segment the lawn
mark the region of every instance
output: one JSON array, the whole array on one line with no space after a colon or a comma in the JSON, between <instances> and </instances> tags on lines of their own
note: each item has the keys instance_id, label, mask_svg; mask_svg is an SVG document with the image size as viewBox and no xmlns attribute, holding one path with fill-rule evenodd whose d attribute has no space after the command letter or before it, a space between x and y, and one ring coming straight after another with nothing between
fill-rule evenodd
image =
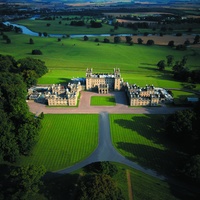
<instances>
[{"instance_id":1,"label":"lawn","mask_svg":"<svg viewBox=\"0 0 200 200\"><path fill-rule=\"evenodd\" d=\"M91 99L90 103L92 107L93 106L114 106L116 105L115 98L112 96L92 96Z\"/></svg>"},{"instance_id":2,"label":"lawn","mask_svg":"<svg viewBox=\"0 0 200 200\"><path fill-rule=\"evenodd\" d=\"M168 66L164 72L160 72L157 68L156 64L161 60L166 58L167 55L174 55L175 60L180 60L184 55L188 55L187 66L193 69L199 69L200 58L199 55L199 50L195 50L197 54L193 55L192 47L186 51L177 51L165 46L156 46L137 45L129 46L123 42L123 43L117 45L112 43L108 44L100 42L99 46L94 42L94 38L90 38L89 41L85 41L81 38L73 39L67 38L58 43L57 38L48 38L32 37L34 44L30 46L29 42L30 36L11 33L7 33L11 39L12 43L7 45L3 40L0 41L2 49L0 53L6 55L8 54L13 56L17 59L30 56L31 57L45 61L45 63L49 70L47 74L40 78L38 83L43 84L64 83L69 81L72 77L85 77L86 68L93 68L94 72L103 72L112 73L113 68L119 67L124 81L134 84L135 83L141 86L148 84L154 84L152 85L168 88L183 88L182 83L174 80L171 73L171 68ZM30 55L33 49L40 49L44 55L36 56ZM196 90L200 89L200 85L198 83ZM100 39L102 42L103 38Z\"/></svg>"},{"instance_id":3,"label":"lawn","mask_svg":"<svg viewBox=\"0 0 200 200\"><path fill-rule=\"evenodd\" d=\"M168 116L158 115L137 115L131 114L127 115L121 114L117 115L111 114L110 117L110 122L112 138L113 143L117 150L123 155L142 166L156 171L161 174L167 174L171 176L173 174L177 164L181 160L183 155L178 147L174 148L176 147L172 143L167 137L164 131L164 119Z\"/></svg>"},{"instance_id":4,"label":"lawn","mask_svg":"<svg viewBox=\"0 0 200 200\"><path fill-rule=\"evenodd\" d=\"M48 171L53 171L62 169L70 166L84 159L90 155L97 146L98 142L98 115L90 114L87 115L85 114L80 115L72 114L61 115L57 114L53 115L49 114L44 117L42 121L42 129L39 135L39 140L32 152L31 156L22 158L19 164L22 165L29 164L40 165L44 165Z\"/></svg>"},{"instance_id":5,"label":"lawn","mask_svg":"<svg viewBox=\"0 0 200 200\"><path fill-rule=\"evenodd\" d=\"M129 46L123 42L123 43L117 45L112 43L108 44L102 43L103 38L102 37L99 46L94 41L95 38L90 38L89 41L85 41L81 38L77 39L72 39L68 38L64 39L60 42L55 38L32 37L34 44L30 46L29 42L30 36L11 33L6 33L11 39L11 44L6 44L2 39L0 42L2 47L0 51L0 54L7 54L11 55L17 59L29 56L34 58L43 60L50 71L39 80L39 84L44 84L63 83L68 81L74 77L85 77L86 68L93 68L94 72L103 72L112 73L113 68L119 67L124 81L134 84L135 83L141 86L148 84L155 84L153 85L168 88L181 88L183 87L182 83L174 80L171 73L171 68L168 66L164 72L160 72L157 68L156 64L161 60L166 58L167 55L174 55L176 61L182 59L183 55L188 55L187 67L194 69L199 69L200 58L199 56L200 50L196 49L196 54L193 55L192 47L186 51L177 51L165 46L149 46L136 44L132 46ZM44 55L36 56L30 55L33 49L40 49ZM198 83L196 90L200 89L200 85Z\"/></svg>"}]
</instances>

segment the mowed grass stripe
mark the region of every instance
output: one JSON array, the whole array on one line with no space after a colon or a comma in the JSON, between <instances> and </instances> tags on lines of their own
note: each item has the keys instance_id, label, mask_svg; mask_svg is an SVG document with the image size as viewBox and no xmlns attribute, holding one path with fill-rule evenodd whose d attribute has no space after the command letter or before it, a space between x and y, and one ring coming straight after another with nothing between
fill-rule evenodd
<instances>
[{"instance_id":1,"label":"mowed grass stripe","mask_svg":"<svg viewBox=\"0 0 200 200\"><path fill-rule=\"evenodd\" d=\"M113 144L120 153L125 156L132 161L136 162L142 166L155 170L162 173L170 173L170 171L173 171L174 167L182 158L182 154L178 148L179 147L174 147L172 142L168 139L164 131L164 126L163 119L161 115L148 115L120 114L110 114L110 124Z\"/></svg>"},{"instance_id":2,"label":"mowed grass stripe","mask_svg":"<svg viewBox=\"0 0 200 200\"><path fill-rule=\"evenodd\" d=\"M71 115L65 114L67 115L45 115L45 116L42 122L42 130L40 131L39 140L32 152L32 155L28 157L23 157L20 164L27 164L29 163L37 165L43 165L50 171L57 170L73 165L73 164L82 160L91 154L93 150L97 147L98 141L98 115L93 114L89 115Z\"/></svg>"}]
</instances>

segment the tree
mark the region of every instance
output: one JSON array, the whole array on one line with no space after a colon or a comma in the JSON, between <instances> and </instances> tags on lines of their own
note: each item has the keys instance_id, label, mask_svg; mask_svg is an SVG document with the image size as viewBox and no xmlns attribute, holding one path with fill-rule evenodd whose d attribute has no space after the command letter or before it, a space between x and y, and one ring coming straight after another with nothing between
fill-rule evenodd
<instances>
[{"instance_id":1,"label":"tree","mask_svg":"<svg viewBox=\"0 0 200 200\"><path fill-rule=\"evenodd\" d=\"M38 49L34 49L33 51L32 49L32 55L42 55L42 51Z\"/></svg>"},{"instance_id":2,"label":"tree","mask_svg":"<svg viewBox=\"0 0 200 200\"><path fill-rule=\"evenodd\" d=\"M169 47L174 47L174 41L169 41L168 44Z\"/></svg>"},{"instance_id":3,"label":"tree","mask_svg":"<svg viewBox=\"0 0 200 200\"><path fill-rule=\"evenodd\" d=\"M114 43L120 43L121 41L121 37L117 36L115 36L114 39Z\"/></svg>"},{"instance_id":4,"label":"tree","mask_svg":"<svg viewBox=\"0 0 200 200\"><path fill-rule=\"evenodd\" d=\"M188 56L183 56L183 57L180 63L182 66L185 66L187 62L188 58Z\"/></svg>"},{"instance_id":5,"label":"tree","mask_svg":"<svg viewBox=\"0 0 200 200\"><path fill-rule=\"evenodd\" d=\"M157 65L159 69L160 71L161 69L161 71L165 69L165 60L160 60L157 64Z\"/></svg>"},{"instance_id":6,"label":"tree","mask_svg":"<svg viewBox=\"0 0 200 200\"><path fill-rule=\"evenodd\" d=\"M24 81L27 85L27 87L29 87L36 84L37 83L37 79L42 76L48 71L47 67L46 67L44 62L38 59L31 58L27 57L29 58L26 58L18 60L18 63L19 69L22 75Z\"/></svg>"},{"instance_id":7,"label":"tree","mask_svg":"<svg viewBox=\"0 0 200 200\"><path fill-rule=\"evenodd\" d=\"M185 46L189 46L190 44L190 42L188 38L184 43Z\"/></svg>"},{"instance_id":8,"label":"tree","mask_svg":"<svg viewBox=\"0 0 200 200\"><path fill-rule=\"evenodd\" d=\"M96 199L94 200L111 199L124 199L124 198L121 191L117 186L116 182L109 176L104 174L99 174L97 175L92 175L83 177L79 187L78 196L76 199L81 200Z\"/></svg>"},{"instance_id":9,"label":"tree","mask_svg":"<svg viewBox=\"0 0 200 200\"><path fill-rule=\"evenodd\" d=\"M126 43L129 43L129 45L132 40L132 38L133 37L129 36L124 37L126 38Z\"/></svg>"},{"instance_id":10,"label":"tree","mask_svg":"<svg viewBox=\"0 0 200 200\"><path fill-rule=\"evenodd\" d=\"M92 172L100 174L105 174L111 176L111 177L115 175L117 172L118 171L115 165L112 164L108 161L104 161L102 162L98 162L92 163L86 166L85 169L88 172Z\"/></svg>"},{"instance_id":11,"label":"tree","mask_svg":"<svg viewBox=\"0 0 200 200\"><path fill-rule=\"evenodd\" d=\"M194 44L195 44L199 43L200 39L200 36L198 35L196 35L194 39L193 45Z\"/></svg>"},{"instance_id":12,"label":"tree","mask_svg":"<svg viewBox=\"0 0 200 200\"><path fill-rule=\"evenodd\" d=\"M1 55L0 53L0 71L3 72L11 72L15 73L18 72L18 68L17 63L13 57L8 55Z\"/></svg>"},{"instance_id":13,"label":"tree","mask_svg":"<svg viewBox=\"0 0 200 200\"><path fill-rule=\"evenodd\" d=\"M166 126L167 133L173 137L174 139L185 142L188 142L188 147L190 142L191 145L191 143L195 138L197 133L195 129L194 124L197 118L196 119L196 114L192 110L186 109L187 110L178 111L168 117L167 121Z\"/></svg>"},{"instance_id":14,"label":"tree","mask_svg":"<svg viewBox=\"0 0 200 200\"><path fill-rule=\"evenodd\" d=\"M143 42L144 41L140 38L137 39L138 43L138 44L142 44Z\"/></svg>"},{"instance_id":15,"label":"tree","mask_svg":"<svg viewBox=\"0 0 200 200\"><path fill-rule=\"evenodd\" d=\"M172 65L174 60L174 56L172 55L168 55L167 57L166 55L167 61L167 65L170 66Z\"/></svg>"},{"instance_id":16,"label":"tree","mask_svg":"<svg viewBox=\"0 0 200 200\"><path fill-rule=\"evenodd\" d=\"M7 38L6 41L7 44L10 44L11 43L11 39L9 38Z\"/></svg>"},{"instance_id":17,"label":"tree","mask_svg":"<svg viewBox=\"0 0 200 200\"><path fill-rule=\"evenodd\" d=\"M154 40L148 40L146 44L149 46L154 45Z\"/></svg>"},{"instance_id":18,"label":"tree","mask_svg":"<svg viewBox=\"0 0 200 200\"><path fill-rule=\"evenodd\" d=\"M88 36L85 35L83 39L85 40L83 41L88 41L89 37L88 39Z\"/></svg>"},{"instance_id":19,"label":"tree","mask_svg":"<svg viewBox=\"0 0 200 200\"><path fill-rule=\"evenodd\" d=\"M181 44L176 46L176 50L182 50L183 51L187 49L186 45L182 44L184 45Z\"/></svg>"},{"instance_id":20,"label":"tree","mask_svg":"<svg viewBox=\"0 0 200 200\"><path fill-rule=\"evenodd\" d=\"M48 36L47 32L43 32L43 36L46 37Z\"/></svg>"},{"instance_id":21,"label":"tree","mask_svg":"<svg viewBox=\"0 0 200 200\"><path fill-rule=\"evenodd\" d=\"M92 28L101 28L102 26L103 25L99 22L96 22L92 20L91 21L90 23Z\"/></svg>"},{"instance_id":22,"label":"tree","mask_svg":"<svg viewBox=\"0 0 200 200\"><path fill-rule=\"evenodd\" d=\"M110 43L110 40L108 38L104 38L104 43Z\"/></svg>"},{"instance_id":23,"label":"tree","mask_svg":"<svg viewBox=\"0 0 200 200\"><path fill-rule=\"evenodd\" d=\"M24 200L29 199L39 192L39 189L42 184L42 183L41 179L44 175L46 171L44 167L45 166L39 166L29 165L27 166L23 166L19 168L17 168L12 171L11 170L10 176L11 182L15 188L14 189L13 195L13 199L20 199Z\"/></svg>"},{"instance_id":24,"label":"tree","mask_svg":"<svg viewBox=\"0 0 200 200\"><path fill-rule=\"evenodd\" d=\"M186 176L190 178L199 183L200 183L200 155L195 155L191 157L188 161L184 167L183 172Z\"/></svg>"},{"instance_id":25,"label":"tree","mask_svg":"<svg viewBox=\"0 0 200 200\"><path fill-rule=\"evenodd\" d=\"M173 71L176 72L181 72L184 68L181 62L180 61L176 61L175 65L172 67Z\"/></svg>"},{"instance_id":26,"label":"tree","mask_svg":"<svg viewBox=\"0 0 200 200\"><path fill-rule=\"evenodd\" d=\"M29 39L29 44L34 44L34 42L32 38Z\"/></svg>"},{"instance_id":27,"label":"tree","mask_svg":"<svg viewBox=\"0 0 200 200\"><path fill-rule=\"evenodd\" d=\"M27 93L27 86L30 80L37 80L38 77L45 73L46 68L43 62L35 59L31 60L23 59L17 62L10 56L4 56L0 55L0 66L4 66L3 70L0 68L1 73L0 74L0 134L0 156L2 160L11 162L15 162L20 155L27 155L30 151L37 140L38 132L40 128L40 118L35 118L33 114L28 112L29 110L25 100ZM25 84L24 79L28 82ZM28 80L27 75L30 75Z\"/></svg>"},{"instance_id":28,"label":"tree","mask_svg":"<svg viewBox=\"0 0 200 200\"><path fill-rule=\"evenodd\" d=\"M99 42L99 39L98 38L94 38L96 39L93 41L98 42Z\"/></svg>"}]
</instances>

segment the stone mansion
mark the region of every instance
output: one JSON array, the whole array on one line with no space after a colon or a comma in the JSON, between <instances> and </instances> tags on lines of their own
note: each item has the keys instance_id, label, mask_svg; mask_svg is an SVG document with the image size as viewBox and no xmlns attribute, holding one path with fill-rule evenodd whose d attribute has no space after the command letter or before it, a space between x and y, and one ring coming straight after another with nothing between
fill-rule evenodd
<instances>
[{"instance_id":1,"label":"stone mansion","mask_svg":"<svg viewBox=\"0 0 200 200\"><path fill-rule=\"evenodd\" d=\"M41 93L38 89L30 88L29 91L29 99L35 100L39 102L46 102L50 106L76 106L78 100L79 92L83 90L95 91L101 94L106 94L112 91L124 91L124 93L127 97L129 105L132 106L156 106L163 102L169 101L173 101L173 98L164 89L160 88L156 88L152 85L147 85L144 87L140 87L135 84L130 86L129 83L123 81L122 77L121 79L120 69L115 67L113 73L93 73L93 69L90 68L86 70L86 77L84 83L81 84L79 81L75 83L68 83L68 85L62 85L58 84L58 85L53 84L52 86L46 87Z\"/></svg>"}]
</instances>

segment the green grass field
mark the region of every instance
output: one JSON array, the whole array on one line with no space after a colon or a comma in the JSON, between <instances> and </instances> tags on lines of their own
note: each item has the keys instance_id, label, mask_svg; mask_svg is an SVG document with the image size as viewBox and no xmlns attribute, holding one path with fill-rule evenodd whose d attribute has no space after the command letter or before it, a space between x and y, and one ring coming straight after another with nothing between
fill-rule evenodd
<instances>
[{"instance_id":1,"label":"green grass field","mask_svg":"<svg viewBox=\"0 0 200 200\"><path fill-rule=\"evenodd\" d=\"M90 101L92 106L114 106L116 105L115 98L112 96L93 96L91 97L91 101Z\"/></svg>"},{"instance_id":2,"label":"green grass field","mask_svg":"<svg viewBox=\"0 0 200 200\"><path fill-rule=\"evenodd\" d=\"M144 167L157 171L158 173L172 175L174 171L176 165L182 158L182 153L172 143L167 137L164 131L164 119L167 116L155 115L135 115L131 114L127 115L121 114L117 115L111 114L110 117L110 122L112 138L113 143L116 148L122 155Z\"/></svg>"},{"instance_id":3,"label":"green grass field","mask_svg":"<svg viewBox=\"0 0 200 200\"><path fill-rule=\"evenodd\" d=\"M187 101L187 97L198 97L199 99L199 96L194 94L195 93L188 92L177 90L172 90L173 94L174 102L177 104L186 103Z\"/></svg>"},{"instance_id":4,"label":"green grass field","mask_svg":"<svg viewBox=\"0 0 200 200\"><path fill-rule=\"evenodd\" d=\"M21 20L19 20L15 23L26 26L31 30L35 32L42 32L40 33L46 32L49 34L62 34L66 35L77 34L107 34L112 33L116 34L125 33L133 33L133 30L131 29L120 27L116 30L113 31L115 32L111 32L111 29L114 29L114 27L110 25L103 23L101 28L89 28L86 26L71 26L70 23L72 21L62 20L59 18L55 20L31 20L27 19ZM49 23L51 24L48 28L47 23ZM58 23L61 21L61 24Z\"/></svg>"},{"instance_id":5,"label":"green grass field","mask_svg":"<svg viewBox=\"0 0 200 200\"><path fill-rule=\"evenodd\" d=\"M22 158L19 164L22 165L29 164L40 165L44 165L48 171L53 171L62 169L70 166L84 159L91 154L93 150L97 147L98 141L98 115L90 114L86 115L65 114L67 115L46 115L42 121L42 129L39 135L39 140L32 152L31 156Z\"/></svg>"},{"instance_id":6,"label":"green grass field","mask_svg":"<svg viewBox=\"0 0 200 200\"><path fill-rule=\"evenodd\" d=\"M77 39L73 39L67 38L58 43L57 38L48 38L32 37L34 41L33 45L29 44L30 36L11 33L6 34L11 38L12 44L7 44L2 40L0 40L1 48L0 53L6 55L8 54L13 56L17 59L27 57L29 56L34 58L43 60L50 71L39 80L38 84L43 84L64 83L75 77L85 77L86 68L93 68L94 72L104 72L113 73L113 68L117 67L121 69L121 74L125 81L133 84L135 83L141 86L148 84L155 84L153 85L168 88L183 88L182 83L174 80L171 73L171 70L168 66L164 72L160 72L157 68L156 64L161 60L166 58L167 55L174 55L176 61L181 60L184 55L188 55L187 67L191 69L199 69L200 57L199 58L200 50L196 49L196 54L193 55L192 47L186 51L176 51L164 46L156 46L137 45L129 46L125 43L117 44L109 43L111 44L100 43L99 47L94 41L94 38L90 38L89 41L85 41L81 38ZM38 56L34 56L30 54L33 49L40 49L44 55ZM197 84L196 90L200 89L200 84Z\"/></svg>"}]
</instances>

